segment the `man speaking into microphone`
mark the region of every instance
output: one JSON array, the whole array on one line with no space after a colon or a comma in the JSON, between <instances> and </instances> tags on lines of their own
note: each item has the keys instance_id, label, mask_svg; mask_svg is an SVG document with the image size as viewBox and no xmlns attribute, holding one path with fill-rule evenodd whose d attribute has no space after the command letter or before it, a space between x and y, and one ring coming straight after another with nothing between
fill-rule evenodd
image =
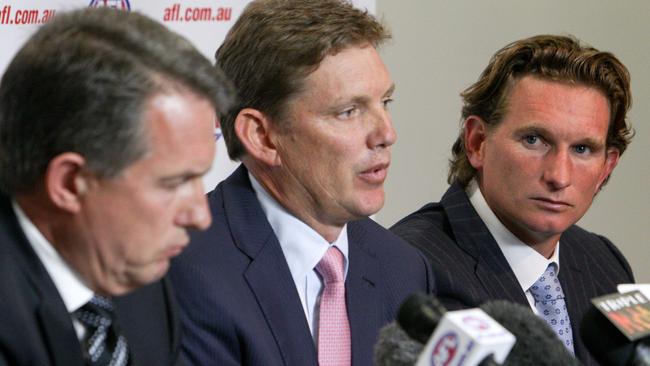
<instances>
[{"instance_id":1,"label":"man speaking into microphone","mask_svg":"<svg viewBox=\"0 0 650 366\"><path fill-rule=\"evenodd\" d=\"M181 305L184 330L183 352L193 365L372 365L372 350L380 328L394 318L402 301L413 292L431 292L430 266L420 252L368 218L384 205L383 184L389 170L391 145L397 140L389 110L394 84L376 49L390 36L384 26L367 13L342 0L260 0L249 3L216 53L216 62L233 81L242 100L221 123L230 158L241 160L242 165L209 194L209 205L216 219L207 231L193 235L190 247L171 265L171 275Z\"/></svg>"},{"instance_id":2,"label":"man speaking into microphone","mask_svg":"<svg viewBox=\"0 0 650 366\"><path fill-rule=\"evenodd\" d=\"M451 186L440 202L429 204L397 223L392 230L427 254L433 265L438 296L448 308L475 307L488 300L501 299L528 305L551 326L567 348L586 364L595 364L579 337L579 324L593 297L616 291L616 284L633 282L632 270L617 248L605 237L588 232L575 225L588 209L594 198L606 182L631 139L632 134L625 117L631 102L628 70L614 55L583 45L572 37L543 35L517 41L496 52L477 82L463 92L462 128L453 148L448 180Z\"/></svg>"}]
</instances>

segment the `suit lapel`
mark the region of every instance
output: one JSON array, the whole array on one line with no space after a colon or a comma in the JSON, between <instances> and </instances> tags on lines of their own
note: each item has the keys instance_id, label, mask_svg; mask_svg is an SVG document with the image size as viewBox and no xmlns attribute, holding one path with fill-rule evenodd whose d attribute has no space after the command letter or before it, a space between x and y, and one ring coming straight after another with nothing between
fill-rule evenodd
<instances>
[{"instance_id":1,"label":"suit lapel","mask_svg":"<svg viewBox=\"0 0 650 366\"><path fill-rule=\"evenodd\" d=\"M61 308L60 300L56 299L44 299L37 308L36 315L40 326L43 331L43 336L54 366L82 365L84 363L81 349L81 345L72 326L71 319L64 306ZM75 344L79 347L70 347Z\"/></svg>"},{"instance_id":2,"label":"suit lapel","mask_svg":"<svg viewBox=\"0 0 650 366\"><path fill-rule=\"evenodd\" d=\"M560 240L561 244L560 255L560 266L559 279L565 296L565 300L571 323L574 341L574 349L577 356L584 360L589 355L581 339L579 325L584 315L583 309L588 309L590 305L590 299L597 296L596 292L587 289L588 285L594 283L598 280L590 277L587 272L583 272L580 268L579 263L588 263L582 251L578 249L580 245L569 235L563 235Z\"/></svg>"},{"instance_id":3,"label":"suit lapel","mask_svg":"<svg viewBox=\"0 0 650 366\"><path fill-rule=\"evenodd\" d=\"M83 365L83 356L80 343L74 330L70 316L55 286L45 268L38 258L24 234L14 214L9 199L3 195L0 199L0 210L2 214L2 224L6 239L2 244L7 246L9 251L15 254L15 258L33 290L35 295L36 320L42 332L43 341L48 350L49 356L55 366ZM71 347L71 345L78 345L78 347Z\"/></svg>"},{"instance_id":4,"label":"suit lapel","mask_svg":"<svg viewBox=\"0 0 650 366\"><path fill-rule=\"evenodd\" d=\"M251 262L244 276L254 295L267 322L286 365L317 365L316 350L302 306L289 269L279 243L269 224L250 184L246 169L242 166L223 183L223 199L226 218L231 229L235 243L239 249L251 258Z\"/></svg>"},{"instance_id":5,"label":"suit lapel","mask_svg":"<svg viewBox=\"0 0 650 366\"><path fill-rule=\"evenodd\" d=\"M454 183L445 194L440 202L449 218L450 225L459 247L476 260L475 274L477 279L482 285L487 294L487 299L504 299L509 301L528 305L527 299L506 259L485 224L475 210L468 198L463 188Z\"/></svg>"},{"instance_id":6,"label":"suit lapel","mask_svg":"<svg viewBox=\"0 0 650 366\"><path fill-rule=\"evenodd\" d=\"M352 358L353 364L364 364L368 358L372 354L377 335L377 331L382 325L382 303L378 291L380 276L380 268L378 260L372 255L364 240L366 233L362 226L353 222L348 224L349 259L350 263L346 280L346 299L352 339Z\"/></svg>"}]
</instances>

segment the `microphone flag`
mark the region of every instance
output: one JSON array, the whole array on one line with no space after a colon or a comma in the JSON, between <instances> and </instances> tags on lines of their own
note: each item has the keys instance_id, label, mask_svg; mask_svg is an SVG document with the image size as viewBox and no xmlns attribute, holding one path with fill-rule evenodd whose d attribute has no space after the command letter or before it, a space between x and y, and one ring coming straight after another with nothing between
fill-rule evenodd
<instances>
[{"instance_id":1,"label":"microphone flag","mask_svg":"<svg viewBox=\"0 0 650 366\"><path fill-rule=\"evenodd\" d=\"M650 335L650 300L639 291L633 291L624 293L613 294L595 298L591 300L596 309L610 321L630 341L635 341L646 337Z\"/></svg>"}]
</instances>

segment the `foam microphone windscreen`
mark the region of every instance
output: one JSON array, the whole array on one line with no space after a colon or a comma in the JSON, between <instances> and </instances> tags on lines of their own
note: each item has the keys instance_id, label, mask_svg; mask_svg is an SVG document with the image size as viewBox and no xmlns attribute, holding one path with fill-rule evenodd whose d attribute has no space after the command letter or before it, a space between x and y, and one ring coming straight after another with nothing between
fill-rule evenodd
<instances>
[{"instance_id":1,"label":"foam microphone windscreen","mask_svg":"<svg viewBox=\"0 0 650 366\"><path fill-rule=\"evenodd\" d=\"M398 312L397 321L401 328L406 331L409 336L414 339L423 344L427 343L429 338L438 325L446 310L442 304L434 297L419 293L417 293L408 297L401 306Z\"/></svg>"},{"instance_id":2,"label":"foam microphone windscreen","mask_svg":"<svg viewBox=\"0 0 650 366\"><path fill-rule=\"evenodd\" d=\"M498 300L485 303L479 307L512 333L516 338L516 343L505 361L503 365L520 366L565 366L580 365L580 363L564 346L544 320L534 314L529 307L502 300Z\"/></svg>"},{"instance_id":3,"label":"foam microphone windscreen","mask_svg":"<svg viewBox=\"0 0 650 366\"><path fill-rule=\"evenodd\" d=\"M413 339L395 322L391 322L380 330L379 337L374 349L374 365L379 366L410 366L414 365L423 349L423 344Z\"/></svg>"}]
</instances>

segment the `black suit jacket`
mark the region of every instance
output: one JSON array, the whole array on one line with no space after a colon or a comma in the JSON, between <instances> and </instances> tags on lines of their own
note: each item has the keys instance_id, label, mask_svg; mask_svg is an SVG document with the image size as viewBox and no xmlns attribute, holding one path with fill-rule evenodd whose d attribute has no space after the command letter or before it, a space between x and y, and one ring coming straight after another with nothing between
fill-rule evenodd
<instances>
[{"instance_id":1,"label":"black suit jacket","mask_svg":"<svg viewBox=\"0 0 650 366\"><path fill-rule=\"evenodd\" d=\"M4 362L9 365L68 366L84 365L81 346L74 330L70 316L53 282L21 230L8 198L0 195L0 365ZM114 302L118 325L127 339L133 365L176 365L180 348L180 328L168 280L162 280L137 290L125 296L114 298Z\"/></svg>"},{"instance_id":2,"label":"black suit jacket","mask_svg":"<svg viewBox=\"0 0 650 366\"><path fill-rule=\"evenodd\" d=\"M423 251L433 265L438 296L449 309L476 307L489 300L501 299L529 306L527 299L505 257L485 225L474 209L465 192L459 185L452 185L439 203L431 203L401 220L391 228L393 232ZM616 247L606 238L586 231L573 225L561 235L560 266L559 279L563 289L572 326L576 356L587 365L597 364L586 349L579 335L579 327L584 314L589 307L591 298L615 292L618 283L630 283L634 281L630 266Z\"/></svg>"},{"instance_id":3,"label":"black suit jacket","mask_svg":"<svg viewBox=\"0 0 650 366\"><path fill-rule=\"evenodd\" d=\"M194 233L188 249L173 261L170 273L182 311L181 316L184 327L183 353L190 365L283 365L318 366L316 348L292 276L277 238L268 222L249 180L246 169L242 166L207 196L214 222L207 231ZM348 223L349 265L346 281L346 298L352 338L352 364L357 365L372 365L373 347L380 328L394 318L401 303L411 292L432 292L430 267L421 253L369 219Z\"/></svg>"}]
</instances>

